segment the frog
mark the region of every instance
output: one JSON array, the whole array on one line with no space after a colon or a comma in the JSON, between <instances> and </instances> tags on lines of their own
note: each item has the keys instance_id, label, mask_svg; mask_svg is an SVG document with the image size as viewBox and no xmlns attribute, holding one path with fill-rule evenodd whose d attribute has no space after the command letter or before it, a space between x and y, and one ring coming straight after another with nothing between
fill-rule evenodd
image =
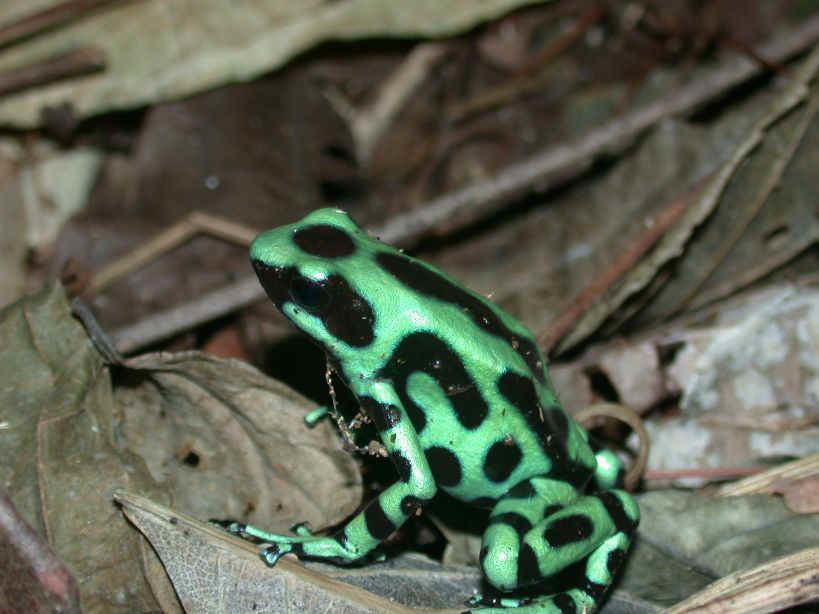
<instances>
[{"instance_id":1,"label":"frog","mask_svg":"<svg viewBox=\"0 0 819 614\"><path fill-rule=\"evenodd\" d=\"M265 292L279 311L323 350L332 369L349 388L372 425L398 476L358 513L327 535L315 534L304 524L294 526L294 534L273 533L241 522L232 524L232 532L264 542L259 555L271 567L284 555L342 565L358 563L376 555L382 542L442 491L467 505L489 510L478 559L488 594L476 592L468 604L482 612L595 612L624 561L641 515L634 497L618 487L624 467L617 454L592 444L587 431L563 411L542 354L528 328L485 297L464 287L442 271L367 234L344 210L322 207L296 222L262 232L250 245L250 262Z\"/></svg>"}]
</instances>

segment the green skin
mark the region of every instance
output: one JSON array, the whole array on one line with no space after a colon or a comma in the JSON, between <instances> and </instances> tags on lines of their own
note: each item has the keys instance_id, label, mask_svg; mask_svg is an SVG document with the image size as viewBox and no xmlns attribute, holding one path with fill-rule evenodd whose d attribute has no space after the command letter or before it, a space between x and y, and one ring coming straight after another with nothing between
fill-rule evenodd
<instances>
[{"instance_id":1,"label":"green skin","mask_svg":"<svg viewBox=\"0 0 819 614\"><path fill-rule=\"evenodd\" d=\"M324 349L333 365L372 420L400 478L333 535L315 536L301 526L294 535L279 535L237 523L230 530L269 542L260 555L271 566L285 553L345 565L365 557L441 489L461 501L492 509L479 556L482 570L498 596L474 598L471 604L518 608L519 612L591 612L596 610L624 556L639 520L639 507L626 492L614 488L623 467L609 451L592 452L586 432L561 410L543 360L528 329L486 299L464 288L438 270L366 235L342 210L321 209L294 223L261 233L252 244L249 256L264 288L282 313ZM574 586L560 586L554 594L520 598L508 593L542 583L576 562L580 565ZM594 494L582 494L590 481L596 486Z\"/></svg>"}]
</instances>

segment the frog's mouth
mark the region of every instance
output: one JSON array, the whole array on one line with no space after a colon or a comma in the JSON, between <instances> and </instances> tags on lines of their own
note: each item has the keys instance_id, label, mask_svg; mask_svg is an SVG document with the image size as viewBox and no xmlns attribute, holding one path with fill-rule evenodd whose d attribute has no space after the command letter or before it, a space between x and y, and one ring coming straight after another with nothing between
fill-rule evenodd
<instances>
[{"instance_id":1,"label":"frog's mouth","mask_svg":"<svg viewBox=\"0 0 819 614\"><path fill-rule=\"evenodd\" d=\"M251 264L261 284L271 301L275 304L279 310L289 298L289 282L295 271L292 267L276 266L272 266L259 259L251 259Z\"/></svg>"}]
</instances>

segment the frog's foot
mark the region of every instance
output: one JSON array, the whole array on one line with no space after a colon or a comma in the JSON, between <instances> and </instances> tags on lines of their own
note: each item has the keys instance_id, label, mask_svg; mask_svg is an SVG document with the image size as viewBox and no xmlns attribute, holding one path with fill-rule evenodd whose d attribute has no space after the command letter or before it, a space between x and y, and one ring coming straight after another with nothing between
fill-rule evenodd
<instances>
[{"instance_id":1,"label":"frog's foot","mask_svg":"<svg viewBox=\"0 0 819 614\"><path fill-rule=\"evenodd\" d=\"M475 614L512 614L509 609L514 609L514 614L564 614L571 612L591 614L597 610L597 605L583 590L574 589L566 592L529 598L519 598L496 596L486 598L476 593L468 602L469 607L478 607L479 609L469 611Z\"/></svg>"},{"instance_id":2,"label":"frog's foot","mask_svg":"<svg viewBox=\"0 0 819 614\"><path fill-rule=\"evenodd\" d=\"M290 528L296 535L286 535L269 532L250 525L239 523L233 523L228 527L228 531L244 538L253 538L264 543L259 552L261 558L269 566L273 567L284 554L293 553L300 559L309 559L326 561L338 564L347 564L361 557L360 553L344 545L343 540L336 536L315 536L305 523L296 524Z\"/></svg>"},{"instance_id":3,"label":"frog's foot","mask_svg":"<svg viewBox=\"0 0 819 614\"><path fill-rule=\"evenodd\" d=\"M517 608L533 600L525 598L505 597L501 595L484 595L480 592L476 592L467 600L467 604L471 607L481 607L480 612L490 612L494 609L499 609Z\"/></svg>"},{"instance_id":4,"label":"frog's foot","mask_svg":"<svg viewBox=\"0 0 819 614\"><path fill-rule=\"evenodd\" d=\"M269 532L254 526L238 522L232 522L226 526L226 530L231 533L246 539L252 538L260 541L275 542L286 542L291 540L295 540L299 537L312 537L313 535L307 522L303 522L292 525L290 529L295 533L295 536L284 535Z\"/></svg>"},{"instance_id":5,"label":"frog's foot","mask_svg":"<svg viewBox=\"0 0 819 614\"><path fill-rule=\"evenodd\" d=\"M505 596L530 596L532 600L517 607L517 612L556 612L595 612L624 559L639 518L639 509L635 501L624 491L614 490L578 497L572 486L547 478L537 477L529 479L527 488L516 487L500 500L493 509L488 527L484 534L480 563L488 584ZM532 491L542 496L527 496ZM554 593L555 587L564 591Z\"/></svg>"},{"instance_id":6,"label":"frog's foot","mask_svg":"<svg viewBox=\"0 0 819 614\"><path fill-rule=\"evenodd\" d=\"M314 409L304 416L304 420L307 426L311 428L315 426L322 418L329 414L329 410L327 406L321 406Z\"/></svg>"},{"instance_id":7,"label":"frog's foot","mask_svg":"<svg viewBox=\"0 0 819 614\"><path fill-rule=\"evenodd\" d=\"M273 567L283 555L294 551L294 547L293 544L283 543L276 543L262 547L259 551L259 555L264 562L270 567Z\"/></svg>"}]
</instances>

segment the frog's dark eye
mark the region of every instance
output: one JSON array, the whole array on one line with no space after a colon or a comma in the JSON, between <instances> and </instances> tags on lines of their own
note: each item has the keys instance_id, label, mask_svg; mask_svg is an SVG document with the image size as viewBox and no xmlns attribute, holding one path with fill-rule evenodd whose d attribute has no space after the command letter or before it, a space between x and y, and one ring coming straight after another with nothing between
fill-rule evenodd
<instances>
[{"instance_id":1,"label":"frog's dark eye","mask_svg":"<svg viewBox=\"0 0 819 614\"><path fill-rule=\"evenodd\" d=\"M323 282L318 282L302 276L295 276L290 283L290 296L298 305L310 311L323 311L330 305L331 299L331 295L326 288Z\"/></svg>"}]
</instances>

